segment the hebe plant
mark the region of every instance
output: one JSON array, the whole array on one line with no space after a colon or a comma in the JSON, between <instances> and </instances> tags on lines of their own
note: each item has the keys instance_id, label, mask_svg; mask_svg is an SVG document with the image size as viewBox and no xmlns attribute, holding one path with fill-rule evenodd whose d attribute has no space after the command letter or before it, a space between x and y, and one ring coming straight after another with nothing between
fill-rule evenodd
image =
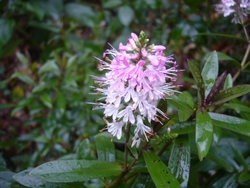
<instances>
[{"instance_id":1,"label":"hebe plant","mask_svg":"<svg viewBox=\"0 0 250 188\"><path fill-rule=\"evenodd\" d=\"M242 70L247 69L247 58L250 48L249 40L244 19L240 20L246 37L247 47L241 63L236 62L241 69L233 76L225 71L220 73L220 60L233 60L229 56L215 51L207 53L201 62L186 61L188 66L182 73L189 71L193 86L193 90L186 91L180 87L181 92L173 94L173 90L166 96L166 89L160 88L169 82L171 90L174 85L164 78L161 84L157 79L150 80L146 72L153 64L152 72L160 63L164 63L164 67L156 71L165 72L170 67L165 67L165 63L169 60L168 54L163 55L164 47L160 46L161 50L156 50L151 54L153 50L135 42L142 41L149 42L143 32L138 38L133 34L134 45L130 38L127 45L120 45L119 51L114 48L107 52L112 55L107 59L100 59L99 68L112 72L115 66L121 66L124 61L129 71L125 69L114 76L107 73L101 76L92 76L99 85L96 90L101 100L89 102L104 110L104 121L108 126L91 138L82 139L75 154L65 156L57 160L40 165L35 168L25 170L15 174L8 171L1 172L3 178L12 175L16 185L28 187L155 187L196 187L201 184L206 187L250 187L249 167L250 161L249 153L250 119L248 115L250 110L238 97L245 96L250 92L250 84L233 86ZM40 79L48 84L47 88L42 85L34 86L33 92L31 96L38 97L40 102L35 104L44 105L50 110L46 117L51 114L61 120L61 115L66 113L67 109L62 101L67 101L70 108L74 107L74 101L68 92L77 93L78 97L82 93L73 90L72 82L69 82L70 89L62 88L58 90L62 83L67 86L67 80L55 79L55 87L51 87L49 82L59 75L57 71L66 70L65 66L71 65L76 56L63 56L62 60L54 53L54 58L49 60L39 69ZM119 81L124 82L125 91L128 87L133 94L127 101L126 94L118 93L119 87L111 87L122 74L128 74ZM149 101L150 107L136 109L135 105L138 97L145 102ZM27 75L17 72L11 78L18 78L33 85ZM55 128L63 129L63 126L58 127L51 125L51 138L56 134ZM152 88L159 93L150 99L149 94ZM124 109L131 104L131 109L125 119ZM154 109L164 117L159 118L156 112L149 113L150 108ZM113 104L118 103L113 109L112 113L106 110ZM139 63L140 69L140 74L136 74L135 68ZM58 105L57 112L53 112L53 105ZM136 88L140 86L140 81L147 84L143 87ZM129 81L132 81L136 80L135 85L130 85ZM68 71L67 77L72 77L72 72ZM116 127L117 123L122 123L122 127ZM233 8L236 4L230 5L226 8ZM149 91L143 91L147 85ZM141 118L133 120L139 114ZM125 56L129 59L118 59ZM152 80L158 82L151 85ZM50 91L51 99L46 91ZM24 59L19 53L19 59ZM174 65L174 71L179 73ZM144 74L140 79L136 77ZM198 179L202 172L202 179ZM233 113L227 112L234 109ZM25 105L30 106L29 101ZM20 104L17 108L23 108ZM44 91L43 87L49 89ZM4 170L6 168L2 161ZM143 126L140 120L143 119ZM56 64L53 59L57 59ZM171 59L172 64L175 59ZM144 92L142 96L140 92Z\"/></svg>"}]
</instances>

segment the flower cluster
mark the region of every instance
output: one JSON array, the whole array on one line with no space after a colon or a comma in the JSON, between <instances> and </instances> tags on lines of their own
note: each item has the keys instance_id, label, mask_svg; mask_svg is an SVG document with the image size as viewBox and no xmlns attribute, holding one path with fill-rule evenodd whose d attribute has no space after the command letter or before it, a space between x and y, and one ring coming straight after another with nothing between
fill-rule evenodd
<instances>
[{"instance_id":1,"label":"flower cluster","mask_svg":"<svg viewBox=\"0 0 250 188\"><path fill-rule=\"evenodd\" d=\"M233 17L232 22L237 23L242 22L247 16L247 12L250 11L250 0L222 0L222 2L221 4L217 4L215 5L216 9L217 12L224 15L224 17L231 15L229 14L234 14L234 19Z\"/></svg>"},{"instance_id":2,"label":"flower cluster","mask_svg":"<svg viewBox=\"0 0 250 188\"><path fill-rule=\"evenodd\" d=\"M147 140L147 135L152 133L151 127L147 126L145 123L145 118L148 122L155 121L160 122L161 118L166 118L166 114L156 107L158 101L167 97L173 94L176 87L173 83L176 79L179 70L176 69L176 63L172 56L166 57L163 52L166 48L161 45L147 45L148 41L144 32L140 32L139 38L136 34L132 33L125 46L121 42L118 51L114 48L105 51L103 57L105 61L101 60L98 66L99 70L108 70L104 77L91 76L100 87L94 88L98 94L104 95L93 104L97 105L95 109L104 109L104 119L107 125L105 129L118 139L120 139L122 135L122 130L130 124L134 133L132 140L132 147L134 146L138 147L144 136Z\"/></svg>"}]
</instances>

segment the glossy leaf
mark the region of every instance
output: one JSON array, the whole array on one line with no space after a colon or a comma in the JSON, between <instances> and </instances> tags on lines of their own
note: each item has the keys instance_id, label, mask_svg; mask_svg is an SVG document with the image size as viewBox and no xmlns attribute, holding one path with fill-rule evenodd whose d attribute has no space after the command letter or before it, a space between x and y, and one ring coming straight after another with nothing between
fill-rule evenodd
<instances>
[{"instance_id":1,"label":"glossy leaf","mask_svg":"<svg viewBox=\"0 0 250 188\"><path fill-rule=\"evenodd\" d=\"M18 52L16 53L17 57L22 64L27 68L29 67L29 61L28 60L22 53Z\"/></svg>"},{"instance_id":2,"label":"glossy leaf","mask_svg":"<svg viewBox=\"0 0 250 188\"><path fill-rule=\"evenodd\" d=\"M236 86L225 90L221 92L217 95L214 98L212 105L217 105L222 104L228 101L238 97L246 94L250 92L250 85L238 85L240 86Z\"/></svg>"},{"instance_id":3,"label":"glossy leaf","mask_svg":"<svg viewBox=\"0 0 250 188\"><path fill-rule=\"evenodd\" d=\"M118 11L118 15L119 19L124 26L129 26L129 25L133 19L134 17L134 12L132 8L126 5L119 7Z\"/></svg>"},{"instance_id":4,"label":"glossy leaf","mask_svg":"<svg viewBox=\"0 0 250 188\"><path fill-rule=\"evenodd\" d=\"M155 184L157 188L170 188L174 187L176 188L180 187L180 185L168 168L166 166L154 152L150 151L144 151L143 154L149 173Z\"/></svg>"},{"instance_id":5,"label":"glossy leaf","mask_svg":"<svg viewBox=\"0 0 250 188\"><path fill-rule=\"evenodd\" d=\"M190 61L188 61L188 65L193 77L198 88L199 94L200 92L201 100L203 101L205 97L205 87L203 79L200 71L199 68Z\"/></svg>"},{"instance_id":6,"label":"glossy leaf","mask_svg":"<svg viewBox=\"0 0 250 188\"><path fill-rule=\"evenodd\" d=\"M210 112L209 114L212 120L213 125L233 131L247 136L250 136L250 121L245 120L240 118L227 115L226 115L215 113Z\"/></svg>"},{"instance_id":7,"label":"glossy leaf","mask_svg":"<svg viewBox=\"0 0 250 188\"><path fill-rule=\"evenodd\" d=\"M213 129L213 141L217 144L218 144L222 137L222 131L220 127L214 126Z\"/></svg>"},{"instance_id":8,"label":"glossy leaf","mask_svg":"<svg viewBox=\"0 0 250 188\"><path fill-rule=\"evenodd\" d=\"M228 109L232 109L236 111L238 113L242 112L246 112L250 113L250 108L245 105L241 104L233 103L227 103L222 106Z\"/></svg>"},{"instance_id":9,"label":"glossy leaf","mask_svg":"<svg viewBox=\"0 0 250 188\"><path fill-rule=\"evenodd\" d=\"M245 182L250 180L250 175L248 170L241 172L239 176L238 177L238 181L241 182Z\"/></svg>"},{"instance_id":10,"label":"glossy leaf","mask_svg":"<svg viewBox=\"0 0 250 188\"><path fill-rule=\"evenodd\" d=\"M218 75L219 68L218 61L218 56L216 52L212 52L206 61L201 73L202 77L204 81L205 87L205 96L207 97L214 84L216 79Z\"/></svg>"},{"instance_id":11,"label":"glossy leaf","mask_svg":"<svg viewBox=\"0 0 250 188\"><path fill-rule=\"evenodd\" d=\"M189 92L185 91L181 93L178 97L183 101L185 101L192 109L194 106L194 101L192 96ZM181 108L179 108L178 112L179 120L181 121L185 121L192 115Z\"/></svg>"},{"instance_id":12,"label":"glossy leaf","mask_svg":"<svg viewBox=\"0 0 250 188\"><path fill-rule=\"evenodd\" d=\"M111 140L110 135L106 132L105 132L95 135L95 139L96 147L97 151L98 159L102 161L115 161L115 148L113 142L111 142Z\"/></svg>"},{"instance_id":13,"label":"glossy leaf","mask_svg":"<svg viewBox=\"0 0 250 188\"><path fill-rule=\"evenodd\" d=\"M195 131L195 121L188 122L184 121L186 122L176 123L170 126L171 130L171 132L176 133L179 135L181 135L191 133Z\"/></svg>"},{"instance_id":14,"label":"glossy leaf","mask_svg":"<svg viewBox=\"0 0 250 188\"><path fill-rule=\"evenodd\" d=\"M198 108L196 115L196 129L195 138L198 151L198 156L200 160L201 161L207 154L209 150L213 140L213 127L211 119L209 115L206 111L202 111L199 109Z\"/></svg>"},{"instance_id":15,"label":"glossy leaf","mask_svg":"<svg viewBox=\"0 0 250 188\"><path fill-rule=\"evenodd\" d=\"M1 27L0 32L0 49L11 39L13 32L15 24L14 20L12 20L2 19L1 17L0 22L0 29Z\"/></svg>"},{"instance_id":16,"label":"glossy leaf","mask_svg":"<svg viewBox=\"0 0 250 188\"><path fill-rule=\"evenodd\" d=\"M65 183L55 183L49 182L39 179L35 178L34 176L30 176L29 174L32 169L28 169L20 172L14 175L13 177L17 182L26 187L39 188L43 187L44 188L59 188L63 187L66 188L85 187L83 183L79 182Z\"/></svg>"},{"instance_id":17,"label":"glossy leaf","mask_svg":"<svg viewBox=\"0 0 250 188\"><path fill-rule=\"evenodd\" d=\"M48 61L40 68L38 73L40 74L45 73L54 73L58 75L59 73L60 75L60 70L58 66L54 60L50 60Z\"/></svg>"},{"instance_id":18,"label":"glossy leaf","mask_svg":"<svg viewBox=\"0 0 250 188\"><path fill-rule=\"evenodd\" d=\"M90 6L87 6L83 4L77 3L68 3L67 5L66 3L65 10L66 12L69 16L70 17L86 25L86 26L93 27L96 25L96 14L92 9ZM73 10L75 11L72 11Z\"/></svg>"},{"instance_id":19,"label":"glossy leaf","mask_svg":"<svg viewBox=\"0 0 250 188\"><path fill-rule=\"evenodd\" d=\"M18 72L14 73L11 77L11 79L16 78L17 78L24 82L25 83L32 85L36 84L35 83L32 79L32 77L31 79L28 75L21 72Z\"/></svg>"},{"instance_id":20,"label":"glossy leaf","mask_svg":"<svg viewBox=\"0 0 250 188\"><path fill-rule=\"evenodd\" d=\"M149 174L144 173L140 173L135 180L131 187L132 188L150 188L155 187L155 185L151 178Z\"/></svg>"},{"instance_id":21,"label":"glossy leaf","mask_svg":"<svg viewBox=\"0 0 250 188\"><path fill-rule=\"evenodd\" d=\"M45 106L49 107L50 108L54 107L52 105L52 101L49 95L47 94L43 94L41 97L41 99Z\"/></svg>"},{"instance_id":22,"label":"glossy leaf","mask_svg":"<svg viewBox=\"0 0 250 188\"><path fill-rule=\"evenodd\" d=\"M57 106L61 113L64 113L65 112L66 104L66 100L62 92L59 91L57 94Z\"/></svg>"},{"instance_id":23,"label":"glossy leaf","mask_svg":"<svg viewBox=\"0 0 250 188\"><path fill-rule=\"evenodd\" d=\"M15 173L8 171L1 171L0 174L0 186L2 186L4 188L10 188L12 187L12 183L13 179L12 177Z\"/></svg>"},{"instance_id":24,"label":"glossy leaf","mask_svg":"<svg viewBox=\"0 0 250 188\"><path fill-rule=\"evenodd\" d=\"M57 161L49 162L41 165L37 167L30 172L30 175L37 177L37 178L51 182L67 182L84 181L92 179L100 178L105 177L115 176L119 175L122 171L121 167L118 163L93 160L59 160Z\"/></svg>"},{"instance_id":25,"label":"glossy leaf","mask_svg":"<svg viewBox=\"0 0 250 188\"><path fill-rule=\"evenodd\" d=\"M76 159L91 159L91 147L89 139L84 139L79 145L77 149L76 155Z\"/></svg>"},{"instance_id":26,"label":"glossy leaf","mask_svg":"<svg viewBox=\"0 0 250 188\"><path fill-rule=\"evenodd\" d=\"M228 74L225 81L224 86L223 90L224 88L224 90L229 88L233 87L233 82L231 74Z\"/></svg>"},{"instance_id":27,"label":"glossy leaf","mask_svg":"<svg viewBox=\"0 0 250 188\"><path fill-rule=\"evenodd\" d=\"M193 109L184 101L177 96L175 94L174 96L170 96L172 97L168 99L168 104L172 105L177 108L180 109L181 109L187 113L191 115L193 111Z\"/></svg>"},{"instance_id":28,"label":"glossy leaf","mask_svg":"<svg viewBox=\"0 0 250 188\"><path fill-rule=\"evenodd\" d=\"M170 169L172 173L178 181L180 183L181 187L187 187L189 178L190 168L190 148L188 139L178 137L180 138L175 139L171 152L168 164L168 168Z\"/></svg>"}]
</instances>

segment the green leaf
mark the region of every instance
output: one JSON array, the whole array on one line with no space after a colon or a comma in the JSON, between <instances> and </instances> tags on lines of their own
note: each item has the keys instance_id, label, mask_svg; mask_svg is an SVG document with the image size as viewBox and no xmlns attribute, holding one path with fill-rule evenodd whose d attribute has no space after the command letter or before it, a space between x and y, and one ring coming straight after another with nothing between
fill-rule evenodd
<instances>
[{"instance_id":1,"label":"green leaf","mask_svg":"<svg viewBox=\"0 0 250 188\"><path fill-rule=\"evenodd\" d=\"M250 175L248 170L246 171L241 172L239 176L238 177L238 181L241 182L245 182L250 180Z\"/></svg>"},{"instance_id":2,"label":"green leaf","mask_svg":"<svg viewBox=\"0 0 250 188\"><path fill-rule=\"evenodd\" d=\"M224 90L229 88L233 87L233 82L231 74L228 74L225 81L224 86Z\"/></svg>"},{"instance_id":3,"label":"green leaf","mask_svg":"<svg viewBox=\"0 0 250 188\"><path fill-rule=\"evenodd\" d=\"M14 178L17 182L26 187L39 188L43 187L44 188L62 188L60 187L66 188L85 187L83 183L79 182L67 183L69 184L63 183L55 183L49 182L35 178L34 176L30 176L29 174L32 169L27 169L29 170L25 170L18 173L13 176L13 180Z\"/></svg>"},{"instance_id":4,"label":"green leaf","mask_svg":"<svg viewBox=\"0 0 250 188\"><path fill-rule=\"evenodd\" d=\"M213 127L211 119L209 115L205 110L203 111L202 111L199 109L197 109L196 118L196 129L195 138L198 151L198 156L200 160L201 161L207 154L209 150L213 140Z\"/></svg>"},{"instance_id":5,"label":"green leaf","mask_svg":"<svg viewBox=\"0 0 250 188\"><path fill-rule=\"evenodd\" d=\"M0 172L0 186L4 188L11 188L12 186L11 187L13 179L14 178L12 178L15 173L8 171L4 171Z\"/></svg>"},{"instance_id":6,"label":"green leaf","mask_svg":"<svg viewBox=\"0 0 250 188\"><path fill-rule=\"evenodd\" d=\"M66 12L69 16L70 17L86 25L87 26L91 27L91 28L95 26L96 18L96 14L91 7L91 6L84 5L79 3L68 3L67 5L66 3L65 10ZM73 10L75 11L72 11Z\"/></svg>"},{"instance_id":7,"label":"green leaf","mask_svg":"<svg viewBox=\"0 0 250 188\"><path fill-rule=\"evenodd\" d=\"M106 132L105 132L95 135L95 139L96 147L97 151L98 159L102 161L115 161L115 150L113 142L111 142L111 140L110 135Z\"/></svg>"},{"instance_id":8,"label":"green leaf","mask_svg":"<svg viewBox=\"0 0 250 188\"><path fill-rule=\"evenodd\" d=\"M40 69L38 72L40 74L49 72L50 73L54 73L58 75L60 74L60 70L58 66L54 60L48 60Z\"/></svg>"},{"instance_id":9,"label":"green leaf","mask_svg":"<svg viewBox=\"0 0 250 188\"><path fill-rule=\"evenodd\" d=\"M179 135L187 134L191 133L195 131L195 122L193 121L189 122L185 121L186 122L176 123L170 126L171 130L171 132L176 133Z\"/></svg>"},{"instance_id":10,"label":"green leaf","mask_svg":"<svg viewBox=\"0 0 250 188\"><path fill-rule=\"evenodd\" d=\"M145 160L148 170L157 188L172 188L172 187L176 188L180 187L180 185L173 175L163 162L160 159L153 151L143 151L143 156Z\"/></svg>"},{"instance_id":11,"label":"green leaf","mask_svg":"<svg viewBox=\"0 0 250 188\"><path fill-rule=\"evenodd\" d=\"M0 21L0 48L2 50L1 48L11 39L15 25L15 22L13 20L9 20L1 18Z\"/></svg>"},{"instance_id":12,"label":"green leaf","mask_svg":"<svg viewBox=\"0 0 250 188\"><path fill-rule=\"evenodd\" d=\"M250 136L250 121L249 121L239 118L227 115L226 115L215 113L210 112L209 114L212 119L212 121L213 125L233 131L247 136Z\"/></svg>"},{"instance_id":13,"label":"green leaf","mask_svg":"<svg viewBox=\"0 0 250 188\"><path fill-rule=\"evenodd\" d=\"M30 172L30 175L37 177L37 178L51 182L68 182L83 181L105 177L117 176L122 172L122 168L118 163L112 162L101 161L93 160L59 160L57 161L49 162L41 165L37 167Z\"/></svg>"},{"instance_id":14,"label":"green leaf","mask_svg":"<svg viewBox=\"0 0 250 188\"><path fill-rule=\"evenodd\" d=\"M213 102L211 105L217 105L222 104L228 101L238 97L246 94L250 92L250 85L239 85L234 87L233 87L225 90L219 93L219 94L214 97Z\"/></svg>"},{"instance_id":15,"label":"green leaf","mask_svg":"<svg viewBox=\"0 0 250 188\"><path fill-rule=\"evenodd\" d=\"M45 93L46 94L41 95L41 99L45 106L46 106L50 108L52 108L53 107L51 98L50 98L49 94Z\"/></svg>"},{"instance_id":16,"label":"green leaf","mask_svg":"<svg viewBox=\"0 0 250 188\"><path fill-rule=\"evenodd\" d=\"M181 93L178 97L183 101L185 101L192 109L194 106L194 101L192 96L189 92L185 91ZM182 121L186 121L191 115L191 114L186 112L186 111L181 108L179 108L178 112L179 120Z\"/></svg>"},{"instance_id":17,"label":"green leaf","mask_svg":"<svg viewBox=\"0 0 250 188\"><path fill-rule=\"evenodd\" d=\"M11 77L11 79L16 78L17 78L24 82L25 83L26 83L33 86L34 84L35 86L35 82L27 75L21 72L18 72L14 73Z\"/></svg>"},{"instance_id":18,"label":"green leaf","mask_svg":"<svg viewBox=\"0 0 250 188\"><path fill-rule=\"evenodd\" d=\"M144 173L140 173L135 180L133 184L130 188L151 188L155 187L155 185L151 178L149 174Z\"/></svg>"},{"instance_id":19,"label":"green leaf","mask_svg":"<svg viewBox=\"0 0 250 188\"><path fill-rule=\"evenodd\" d=\"M66 104L66 100L62 92L58 91L57 96L57 104L58 108L62 114L63 113L65 112Z\"/></svg>"},{"instance_id":20,"label":"green leaf","mask_svg":"<svg viewBox=\"0 0 250 188\"><path fill-rule=\"evenodd\" d=\"M75 62L77 58L77 55L74 55L70 57L67 62L66 69L68 69L72 67L76 62Z\"/></svg>"},{"instance_id":21,"label":"green leaf","mask_svg":"<svg viewBox=\"0 0 250 188\"><path fill-rule=\"evenodd\" d=\"M118 17L121 22L124 26L129 26L129 25L133 19L134 17L134 12L132 8L126 5L122 5L124 6L119 7L118 12Z\"/></svg>"},{"instance_id":22,"label":"green leaf","mask_svg":"<svg viewBox=\"0 0 250 188\"><path fill-rule=\"evenodd\" d=\"M242 112L246 112L250 113L250 108L243 104L231 103L226 103L222 106L228 109L232 109L236 111L238 113Z\"/></svg>"},{"instance_id":23,"label":"green leaf","mask_svg":"<svg viewBox=\"0 0 250 188\"><path fill-rule=\"evenodd\" d=\"M206 61L201 74L205 84L205 97L207 97L210 91L213 86L218 75L219 66L218 61L218 56L216 52L217 51L213 51Z\"/></svg>"},{"instance_id":24,"label":"green leaf","mask_svg":"<svg viewBox=\"0 0 250 188\"><path fill-rule=\"evenodd\" d=\"M213 129L213 141L217 144L218 144L222 137L222 131L220 127L214 126Z\"/></svg>"},{"instance_id":25,"label":"green leaf","mask_svg":"<svg viewBox=\"0 0 250 188\"><path fill-rule=\"evenodd\" d=\"M91 159L91 147L89 139L84 139L80 144L77 149L76 155L76 159Z\"/></svg>"},{"instance_id":26,"label":"green leaf","mask_svg":"<svg viewBox=\"0 0 250 188\"><path fill-rule=\"evenodd\" d=\"M171 96L171 98L168 98L168 103L173 106L179 109L181 109L190 115L194 112L193 111L192 107L190 107L188 103L185 102L187 101L184 101L177 96L176 95L172 95L174 96Z\"/></svg>"},{"instance_id":27,"label":"green leaf","mask_svg":"<svg viewBox=\"0 0 250 188\"><path fill-rule=\"evenodd\" d=\"M27 68L29 67L29 61L28 60L22 53L18 52L16 53L17 57L22 64Z\"/></svg>"},{"instance_id":28,"label":"green leaf","mask_svg":"<svg viewBox=\"0 0 250 188\"><path fill-rule=\"evenodd\" d=\"M198 88L199 94L200 92L201 100L204 101L205 95L205 87L203 79L201 75L201 73L197 66L196 66L190 61L188 61L188 65L192 74L193 77Z\"/></svg>"},{"instance_id":29,"label":"green leaf","mask_svg":"<svg viewBox=\"0 0 250 188\"><path fill-rule=\"evenodd\" d=\"M237 40L245 42L249 42L245 39L247 38L237 37L232 35L224 34L210 33L200 33L196 35L204 35L215 36L228 38Z\"/></svg>"},{"instance_id":30,"label":"green leaf","mask_svg":"<svg viewBox=\"0 0 250 188\"><path fill-rule=\"evenodd\" d=\"M181 187L187 187L189 178L190 166L190 148L188 139L181 137L177 137L179 138L175 139L171 152L168 164L168 166L172 173L178 181L180 183Z\"/></svg>"},{"instance_id":31,"label":"green leaf","mask_svg":"<svg viewBox=\"0 0 250 188\"><path fill-rule=\"evenodd\" d=\"M104 8L112 8L116 7L121 4L122 4L122 1L120 0L101 0L102 4Z\"/></svg>"}]
</instances>

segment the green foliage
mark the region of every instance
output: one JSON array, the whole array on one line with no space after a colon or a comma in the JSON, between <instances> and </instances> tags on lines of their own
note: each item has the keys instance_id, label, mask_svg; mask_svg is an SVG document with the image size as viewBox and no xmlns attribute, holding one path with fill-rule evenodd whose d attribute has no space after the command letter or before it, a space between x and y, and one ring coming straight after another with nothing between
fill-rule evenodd
<instances>
[{"instance_id":1,"label":"green foliage","mask_svg":"<svg viewBox=\"0 0 250 188\"><path fill-rule=\"evenodd\" d=\"M237 27L227 19L217 15L210 1L197 1L147 0L142 3L140 0L129 1L113 0L89 1L61 0L10 0L0 1L0 120L0 187L63 187L67 188L86 187L230 187L250 187L250 155L249 151L250 141L249 56L250 47L248 34L249 20ZM118 140L105 131L102 112L92 110L88 102L94 102L95 98L91 95L93 82L89 76L100 74L96 68L98 63L94 57L101 57L109 43L116 48L120 42L125 42L131 32L138 33L142 31L156 44L166 45L165 56L173 54L180 69L183 69L178 82L180 93L169 97L164 101L159 101L159 108L168 115L168 119L162 120L163 124L156 122L152 123L152 135L147 135L147 139L140 148L131 147L130 129L126 130L126 136ZM146 38L140 38L142 43L146 43Z\"/></svg>"}]
</instances>

